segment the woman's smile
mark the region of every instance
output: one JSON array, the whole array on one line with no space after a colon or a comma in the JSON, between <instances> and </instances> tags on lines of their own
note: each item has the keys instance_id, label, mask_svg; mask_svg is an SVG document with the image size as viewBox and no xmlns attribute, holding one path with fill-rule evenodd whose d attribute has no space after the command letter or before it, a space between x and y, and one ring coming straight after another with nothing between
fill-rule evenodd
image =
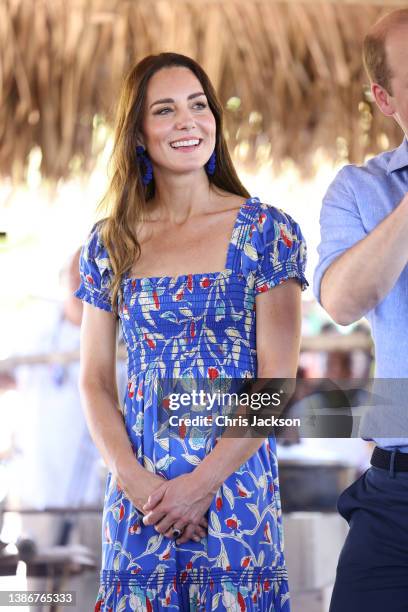
<instances>
[{"instance_id":1,"label":"woman's smile","mask_svg":"<svg viewBox=\"0 0 408 612\"><path fill-rule=\"evenodd\" d=\"M185 138L170 142L171 148L179 152L186 153L194 151L201 145L202 139L196 138Z\"/></svg>"}]
</instances>

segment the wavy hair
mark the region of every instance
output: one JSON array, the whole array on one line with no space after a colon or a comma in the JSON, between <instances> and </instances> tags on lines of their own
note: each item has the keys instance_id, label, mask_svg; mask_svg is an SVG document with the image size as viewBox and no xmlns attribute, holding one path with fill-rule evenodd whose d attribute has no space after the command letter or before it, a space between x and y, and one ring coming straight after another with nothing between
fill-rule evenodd
<instances>
[{"instance_id":1,"label":"wavy hair","mask_svg":"<svg viewBox=\"0 0 408 612\"><path fill-rule=\"evenodd\" d=\"M138 137L142 132L142 123L147 89L150 78L159 70L172 67L186 67L197 77L201 84L216 122L216 143L215 148L217 159L215 173L207 178L212 184L228 192L248 198L249 194L239 179L232 162L223 133L223 111L214 89L206 73L196 61L184 55L168 52L148 56L143 59L129 71L123 82L116 111L113 149L109 163L112 176L108 189L97 208L109 209L107 217L101 221L101 239L107 250L113 272L110 288L113 313L118 316L118 298L122 302L121 282L124 275L130 273L140 255L141 249L136 233L137 223L143 220L148 209L148 203L155 194L154 177L148 186L144 186L136 152Z\"/></svg>"}]
</instances>

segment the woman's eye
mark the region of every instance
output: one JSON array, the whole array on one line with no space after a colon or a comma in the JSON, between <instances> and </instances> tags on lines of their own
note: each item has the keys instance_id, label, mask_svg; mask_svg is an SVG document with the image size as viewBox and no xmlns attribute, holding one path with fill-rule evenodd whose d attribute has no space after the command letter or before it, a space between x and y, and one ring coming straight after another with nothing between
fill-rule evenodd
<instances>
[{"instance_id":1,"label":"woman's eye","mask_svg":"<svg viewBox=\"0 0 408 612\"><path fill-rule=\"evenodd\" d=\"M202 102L198 102L194 105L200 109L203 109L207 107L206 103Z\"/></svg>"},{"instance_id":2,"label":"woman's eye","mask_svg":"<svg viewBox=\"0 0 408 612\"><path fill-rule=\"evenodd\" d=\"M159 115L163 115L168 113L167 112L171 111L171 108L167 107L162 107L164 108L161 108L153 114Z\"/></svg>"}]
</instances>

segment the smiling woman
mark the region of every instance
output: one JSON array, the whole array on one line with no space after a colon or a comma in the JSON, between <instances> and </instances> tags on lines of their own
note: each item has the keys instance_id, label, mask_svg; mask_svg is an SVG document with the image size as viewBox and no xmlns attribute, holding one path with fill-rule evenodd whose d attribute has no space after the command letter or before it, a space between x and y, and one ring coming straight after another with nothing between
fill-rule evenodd
<instances>
[{"instance_id":1,"label":"smiling woman","mask_svg":"<svg viewBox=\"0 0 408 612\"><path fill-rule=\"evenodd\" d=\"M147 611L170 606L181 610L248 610L289 612L289 597L283 545L275 439L272 434L266 438L240 438L227 437L211 426L205 436L199 438L187 421L173 428L169 423L168 396L177 386L212 389L222 380L228 385L254 377L292 378L296 374L300 337L300 292L307 284L304 275L306 247L298 224L279 209L250 197L236 175L222 134L222 110L206 74L192 59L168 53L146 58L129 73L120 98L113 155L114 172L107 198L114 202L109 216L93 227L80 257L81 284L75 295L85 301L81 350L81 391L91 433L109 468L103 517L103 563L96 610ZM117 315L120 321L128 352L128 390L121 406L114 383Z\"/></svg>"}]
</instances>

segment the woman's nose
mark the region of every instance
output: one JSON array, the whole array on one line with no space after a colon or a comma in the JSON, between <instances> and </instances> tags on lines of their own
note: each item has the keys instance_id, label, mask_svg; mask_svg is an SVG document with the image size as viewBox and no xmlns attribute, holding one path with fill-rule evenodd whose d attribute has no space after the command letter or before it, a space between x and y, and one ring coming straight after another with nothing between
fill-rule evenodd
<instances>
[{"instance_id":1,"label":"woman's nose","mask_svg":"<svg viewBox=\"0 0 408 612\"><path fill-rule=\"evenodd\" d=\"M194 127L195 123L190 111L181 111L176 118L176 128L179 129L190 129Z\"/></svg>"}]
</instances>

